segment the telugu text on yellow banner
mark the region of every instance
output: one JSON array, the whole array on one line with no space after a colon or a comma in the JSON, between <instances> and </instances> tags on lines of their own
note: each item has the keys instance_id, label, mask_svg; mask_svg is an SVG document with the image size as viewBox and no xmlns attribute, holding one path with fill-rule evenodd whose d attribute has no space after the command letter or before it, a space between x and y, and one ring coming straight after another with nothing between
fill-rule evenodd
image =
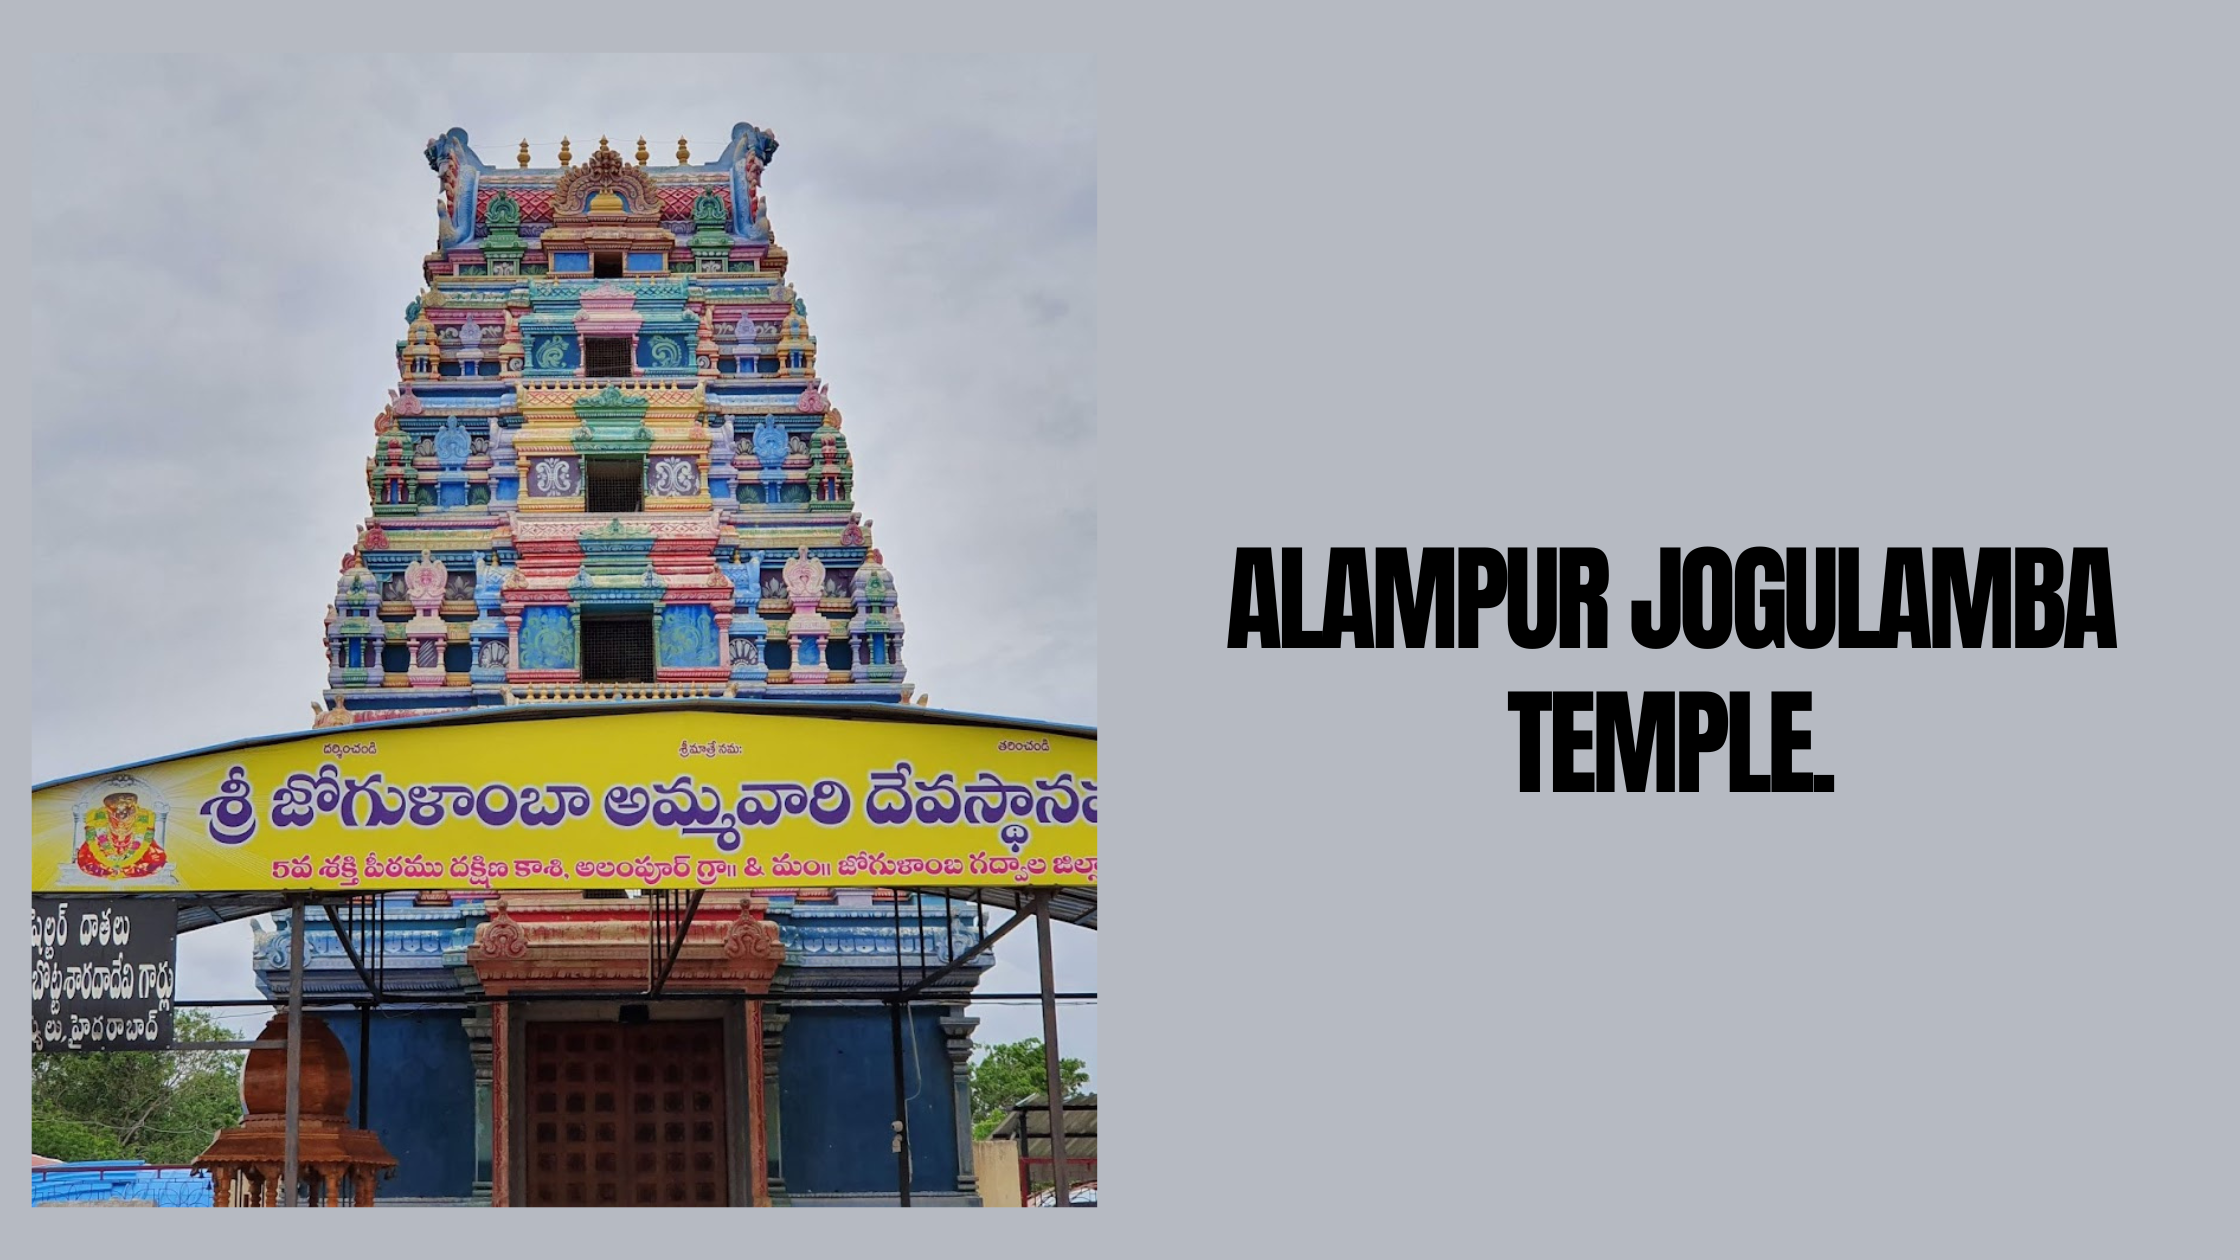
<instances>
[{"instance_id":1,"label":"telugu text on yellow banner","mask_svg":"<svg viewBox=\"0 0 2240 1260\"><path fill-rule=\"evenodd\" d=\"M276 889L596 888L1054 884L1096 883L1096 741L1092 736L998 724L699 709L513 717L309 732L45 786L34 791L34 892L249 892Z\"/></svg>"}]
</instances>

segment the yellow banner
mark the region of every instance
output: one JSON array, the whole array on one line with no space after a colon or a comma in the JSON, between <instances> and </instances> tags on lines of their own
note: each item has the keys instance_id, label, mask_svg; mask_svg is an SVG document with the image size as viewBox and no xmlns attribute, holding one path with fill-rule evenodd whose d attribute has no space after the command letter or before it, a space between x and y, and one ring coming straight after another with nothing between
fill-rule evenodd
<instances>
[{"instance_id":1,"label":"yellow banner","mask_svg":"<svg viewBox=\"0 0 2240 1260\"><path fill-rule=\"evenodd\" d=\"M328 729L46 786L33 791L34 892L245 892L281 889L512 889L1096 883L1096 742L1094 738L985 723L671 709Z\"/></svg>"}]
</instances>

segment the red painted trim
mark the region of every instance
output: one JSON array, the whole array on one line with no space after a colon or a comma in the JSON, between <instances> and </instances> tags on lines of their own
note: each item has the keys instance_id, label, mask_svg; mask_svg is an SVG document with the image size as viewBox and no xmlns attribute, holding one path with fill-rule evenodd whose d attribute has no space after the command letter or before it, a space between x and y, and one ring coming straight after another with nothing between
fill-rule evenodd
<instances>
[{"instance_id":1,"label":"red painted trim","mask_svg":"<svg viewBox=\"0 0 2240 1260\"><path fill-rule=\"evenodd\" d=\"M505 1001L491 1003L492 1021L492 1121L491 1125L492 1171L491 1206L502 1207L511 1206L510 1129L511 1109L507 1084L510 1072L509 1008Z\"/></svg>"},{"instance_id":2,"label":"red painted trim","mask_svg":"<svg viewBox=\"0 0 2240 1260\"><path fill-rule=\"evenodd\" d=\"M771 1205L768 1184L768 1153L765 1123L765 1099L763 1075L763 1020L761 1002L749 1001L746 1031L746 1062L748 1097L748 1155L750 1163L750 1204L763 1208Z\"/></svg>"}]
</instances>

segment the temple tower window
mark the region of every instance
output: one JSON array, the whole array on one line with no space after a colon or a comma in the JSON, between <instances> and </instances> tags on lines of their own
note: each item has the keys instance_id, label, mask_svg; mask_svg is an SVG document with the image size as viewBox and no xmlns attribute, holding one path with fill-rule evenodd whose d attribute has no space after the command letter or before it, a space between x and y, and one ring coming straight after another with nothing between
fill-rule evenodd
<instances>
[{"instance_id":1,"label":"temple tower window","mask_svg":"<svg viewBox=\"0 0 2240 1260\"><path fill-rule=\"evenodd\" d=\"M624 255L619 252L600 252L593 255L593 278L622 278L624 274Z\"/></svg>"},{"instance_id":2,"label":"temple tower window","mask_svg":"<svg viewBox=\"0 0 2240 1260\"><path fill-rule=\"evenodd\" d=\"M631 339L626 337L588 337L583 340L585 376L593 378L630 377L633 373Z\"/></svg>"},{"instance_id":3,"label":"temple tower window","mask_svg":"<svg viewBox=\"0 0 2240 1260\"><path fill-rule=\"evenodd\" d=\"M586 512L594 513L635 513L643 510L644 460L640 457L592 458L585 461L587 492Z\"/></svg>"},{"instance_id":4,"label":"temple tower window","mask_svg":"<svg viewBox=\"0 0 2240 1260\"><path fill-rule=\"evenodd\" d=\"M650 615L586 615L581 622L583 674L585 682L652 682L656 680L653 621Z\"/></svg>"}]
</instances>

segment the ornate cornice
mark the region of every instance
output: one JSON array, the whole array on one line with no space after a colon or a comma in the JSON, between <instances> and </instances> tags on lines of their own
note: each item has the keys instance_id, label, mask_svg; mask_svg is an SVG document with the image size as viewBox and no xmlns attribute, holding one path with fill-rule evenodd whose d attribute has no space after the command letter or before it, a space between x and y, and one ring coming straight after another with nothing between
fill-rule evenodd
<instances>
[{"instance_id":1,"label":"ornate cornice","mask_svg":"<svg viewBox=\"0 0 2240 1260\"><path fill-rule=\"evenodd\" d=\"M552 202L554 223L580 223L589 217L587 202L599 193L612 192L624 201L624 217L630 220L659 220L662 208L660 198L653 181L643 172L625 162L620 153L603 145L581 166L573 167L561 174L555 184Z\"/></svg>"},{"instance_id":2,"label":"ornate cornice","mask_svg":"<svg viewBox=\"0 0 2240 1260\"><path fill-rule=\"evenodd\" d=\"M703 393L697 380L628 381L562 380L523 381L516 387L516 405L526 416L535 412L564 414L574 420L578 403L610 407L616 398L642 404L641 415L650 420L657 413L667 411L699 412L703 404Z\"/></svg>"},{"instance_id":3,"label":"ornate cornice","mask_svg":"<svg viewBox=\"0 0 2240 1260\"><path fill-rule=\"evenodd\" d=\"M713 512L695 511L673 515L649 513L637 515L627 529L659 541L717 541L723 528ZM617 519L611 514L556 513L521 517L514 525L515 541L574 541L596 529L603 529Z\"/></svg>"},{"instance_id":4,"label":"ornate cornice","mask_svg":"<svg viewBox=\"0 0 2240 1260\"><path fill-rule=\"evenodd\" d=\"M615 903L574 900L572 894L514 894L490 904L489 918L477 932L468 959L485 992L495 997L520 992L602 988L628 993L649 983L648 922L636 906L617 910ZM758 899L746 897L735 900L728 920L718 904L704 904L675 960L666 985L671 991L716 990L766 991L786 955L776 925L764 919Z\"/></svg>"}]
</instances>

